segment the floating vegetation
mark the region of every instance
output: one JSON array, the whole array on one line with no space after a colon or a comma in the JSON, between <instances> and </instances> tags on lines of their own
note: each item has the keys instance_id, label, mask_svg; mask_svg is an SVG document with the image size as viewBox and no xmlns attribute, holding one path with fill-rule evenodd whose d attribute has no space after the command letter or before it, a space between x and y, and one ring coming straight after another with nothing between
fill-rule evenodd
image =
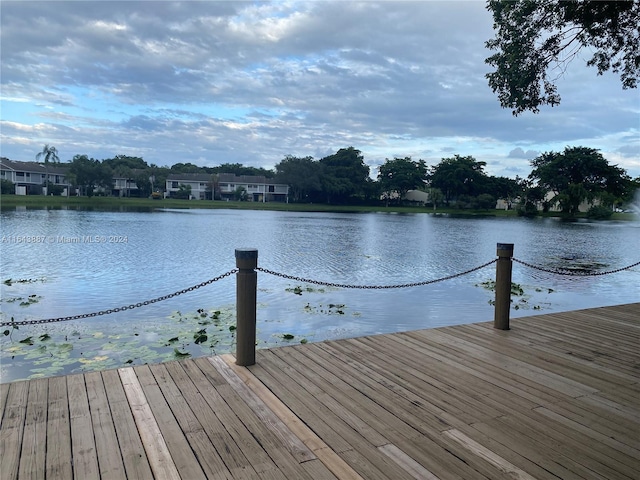
<instances>
[{"instance_id":1,"label":"floating vegetation","mask_svg":"<svg viewBox=\"0 0 640 480\"><path fill-rule=\"evenodd\" d=\"M0 335L0 352L4 366L11 364L11 369L28 378L47 376L159 362L183 358L229 352L235 348L235 307L205 310L201 308L192 313L175 312L167 318L151 324L143 324L133 330L113 332L84 330L86 325L82 323L64 323L52 325L31 325L20 327L10 324Z\"/></svg>"},{"instance_id":2,"label":"floating vegetation","mask_svg":"<svg viewBox=\"0 0 640 480\"><path fill-rule=\"evenodd\" d=\"M147 323L136 323L133 329L121 328L115 331L101 323L100 330L82 321L56 324L10 325L2 330L0 337L0 353L4 367L9 368L12 375L7 381L13 381L22 378L34 378L155 363L166 361L231 352L235 350L237 329L234 305L223 308L207 309L201 308L189 313L176 311L164 319ZM308 339L298 334L282 333L278 334L258 336L257 344L263 349L282 343L307 343ZM317 313L332 314L344 314L345 304L326 304L311 308ZM115 328L125 324L117 322Z\"/></svg>"},{"instance_id":3,"label":"floating vegetation","mask_svg":"<svg viewBox=\"0 0 640 480\"><path fill-rule=\"evenodd\" d=\"M530 301L532 296L526 293L524 287L520 284L512 282L510 292L512 297L518 297L516 301L512 298L511 299L512 308L515 310L532 308L534 310L541 310L542 306L539 304L531 305ZM489 280L475 285L481 287L491 292L495 292L496 286L496 282L493 280ZM533 290L538 293L551 293L555 291L550 288L534 287ZM495 305L495 299L491 299L487 301L491 305Z\"/></svg>"},{"instance_id":4,"label":"floating vegetation","mask_svg":"<svg viewBox=\"0 0 640 480\"><path fill-rule=\"evenodd\" d=\"M345 314L345 308L346 308L344 304L333 304L331 303L326 305L320 304L317 306L313 306L308 302L304 307L304 312L311 314L325 314L330 315L334 314L343 315Z\"/></svg>"},{"instance_id":5,"label":"floating vegetation","mask_svg":"<svg viewBox=\"0 0 640 480\"><path fill-rule=\"evenodd\" d=\"M325 293L325 289L323 288L315 288L308 286L302 287L304 286L296 286L292 288L286 288L285 291L296 294L297 295L302 295L303 292L310 293Z\"/></svg>"},{"instance_id":6,"label":"floating vegetation","mask_svg":"<svg viewBox=\"0 0 640 480\"><path fill-rule=\"evenodd\" d=\"M11 303L20 302L19 305L23 307L27 307L34 304L38 303L42 298L42 296L33 294L26 297L13 297L2 301L7 303Z\"/></svg>"},{"instance_id":7,"label":"floating vegetation","mask_svg":"<svg viewBox=\"0 0 640 480\"><path fill-rule=\"evenodd\" d=\"M605 269L609 266L606 264L576 255L569 255L567 256L561 256L553 258L550 263L550 267L555 269L572 272L578 274L592 274Z\"/></svg>"},{"instance_id":8,"label":"floating vegetation","mask_svg":"<svg viewBox=\"0 0 640 480\"><path fill-rule=\"evenodd\" d=\"M301 344L305 344L308 343L308 339L303 337L297 336L293 334L289 333L282 334L273 334L271 338L277 339L274 344L268 345L269 346L274 346L278 345L281 341L285 341L288 346L295 340L299 338L298 342Z\"/></svg>"},{"instance_id":9,"label":"floating vegetation","mask_svg":"<svg viewBox=\"0 0 640 480\"><path fill-rule=\"evenodd\" d=\"M14 284L28 284L32 283L45 282L45 278L29 279L12 279L11 278L4 280L3 283L8 286L12 286Z\"/></svg>"}]
</instances>

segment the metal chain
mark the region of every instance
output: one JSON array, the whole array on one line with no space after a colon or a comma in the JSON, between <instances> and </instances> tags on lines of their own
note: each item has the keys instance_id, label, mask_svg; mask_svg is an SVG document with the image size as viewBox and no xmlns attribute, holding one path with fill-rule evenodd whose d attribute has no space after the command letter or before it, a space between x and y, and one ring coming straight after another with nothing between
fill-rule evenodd
<instances>
[{"instance_id":1,"label":"metal chain","mask_svg":"<svg viewBox=\"0 0 640 480\"><path fill-rule=\"evenodd\" d=\"M283 278L300 282L324 286L340 288L357 289L390 289L423 286L451 279L465 275L486 267L496 262L497 258L484 264L466 271L441 278L432 280L394 285L361 285L343 284L314 280L285 274L259 267L255 267L258 271Z\"/></svg>"},{"instance_id":2,"label":"metal chain","mask_svg":"<svg viewBox=\"0 0 640 480\"><path fill-rule=\"evenodd\" d=\"M223 274L206 281L170 294L145 301L101 311L70 316L35 320L15 321L5 321L0 323L0 327L11 326L19 326L41 324L59 322L96 317L133 309L163 301L201 288L240 271L236 268ZM331 287L353 289L391 289L423 286L456 278L477 271L497 262L497 258L481 265L463 272L432 280L393 285L362 285L344 284L320 281L281 273L260 267L255 267L258 271L275 276L300 282ZM574 271L558 269L548 269L528 263L513 257L512 261L534 269L553 274L573 276L598 276L616 273L627 270L640 265L640 261L625 267L610 271L602 272L578 273Z\"/></svg>"},{"instance_id":3,"label":"metal chain","mask_svg":"<svg viewBox=\"0 0 640 480\"><path fill-rule=\"evenodd\" d=\"M568 269L549 269L531 264L523 261L516 258L513 258L512 260L525 266L541 271L548 273L560 275L571 276L598 276L616 273L633 268L640 265L640 261L625 267L614 270L602 272L587 272L579 273L575 271Z\"/></svg>"},{"instance_id":4,"label":"metal chain","mask_svg":"<svg viewBox=\"0 0 640 480\"><path fill-rule=\"evenodd\" d=\"M41 324L59 322L96 317L133 309L152 304L178 296L195 290L211 284L233 274L238 272L237 268L206 281L170 294L153 299L128 305L96 312L75 315L71 316L54 318L36 320L14 321L5 321L0 324L1 327L10 326L17 326Z\"/></svg>"}]
</instances>

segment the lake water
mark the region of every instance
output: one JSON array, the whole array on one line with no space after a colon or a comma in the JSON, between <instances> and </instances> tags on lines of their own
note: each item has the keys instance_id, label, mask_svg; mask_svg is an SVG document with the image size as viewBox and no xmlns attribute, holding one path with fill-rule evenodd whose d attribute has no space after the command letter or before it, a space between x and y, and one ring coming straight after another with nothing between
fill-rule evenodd
<instances>
[{"instance_id":1,"label":"lake water","mask_svg":"<svg viewBox=\"0 0 640 480\"><path fill-rule=\"evenodd\" d=\"M1 321L55 318L99 311L150 300L200 283L235 269L235 248L258 248L259 267L303 278L350 285L394 285L433 280L468 270L495 259L497 243L515 243L515 258L549 269L573 267L602 272L621 268L640 261L640 222L565 222L555 219L453 217L428 214L365 213L355 214L217 210L159 210L151 212L108 212L65 210L15 210L1 212ZM25 378L168 360L185 355L204 355L234 350L235 280L234 274L204 287L158 303L105 316L33 326L3 327L0 332L2 382ZM329 288L258 272L258 347L323 340L493 320L493 292L481 284L495 278L495 264L470 274L425 286L385 290ZM602 276L564 276L547 273L514 263L513 281L521 285L525 295L514 297L512 317L640 301L640 267Z\"/></svg>"}]
</instances>

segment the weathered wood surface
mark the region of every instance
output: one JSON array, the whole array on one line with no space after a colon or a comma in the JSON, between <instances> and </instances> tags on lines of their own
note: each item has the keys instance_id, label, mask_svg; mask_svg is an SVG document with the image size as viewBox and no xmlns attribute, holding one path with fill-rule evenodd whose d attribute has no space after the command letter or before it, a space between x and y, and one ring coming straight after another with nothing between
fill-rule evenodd
<instances>
[{"instance_id":1,"label":"weathered wood surface","mask_svg":"<svg viewBox=\"0 0 640 480\"><path fill-rule=\"evenodd\" d=\"M512 319L510 331L495 330L491 322L278 348L257 351L257 364L248 368L235 366L231 355L187 360L0 385L0 478L151 479L336 479L638 479L640 474L640 305L634 304Z\"/></svg>"}]
</instances>

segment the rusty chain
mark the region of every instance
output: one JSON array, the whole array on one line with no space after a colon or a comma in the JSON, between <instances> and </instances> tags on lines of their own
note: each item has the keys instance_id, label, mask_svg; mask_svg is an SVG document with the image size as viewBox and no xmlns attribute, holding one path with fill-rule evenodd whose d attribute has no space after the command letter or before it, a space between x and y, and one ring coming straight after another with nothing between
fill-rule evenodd
<instances>
[{"instance_id":1,"label":"rusty chain","mask_svg":"<svg viewBox=\"0 0 640 480\"><path fill-rule=\"evenodd\" d=\"M132 304L96 312L75 315L63 317L34 320L16 321L5 321L0 324L1 327L10 326L17 326L32 325L59 322L96 317L133 309L152 304L178 296L195 290L211 284L215 282L238 272L237 268L223 274L193 286L180 290L176 292L149 300Z\"/></svg>"},{"instance_id":2,"label":"rusty chain","mask_svg":"<svg viewBox=\"0 0 640 480\"><path fill-rule=\"evenodd\" d=\"M561 268L555 269L549 269L531 264L523 261L516 258L511 259L515 262L523 265L530 268L548 273L560 275L571 276L599 276L616 273L627 270L640 265L640 262L637 262L628 266L614 270L601 272L583 272L579 273L574 270L570 269L565 269Z\"/></svg>"},{"instance_id":3,"label":"rusty chain","mask_svg":"<svg viewBox=\"0 0 640 480\"><path fill-rule=\"evenodd\" d=\"M463 276L486 267L496 262L497 258L484 264L466 271L441 278L432 280L394 285L359 285L343 284L328 282L314 280L285 274L259 267L256 268L256 270L272 275L283 278L300 282L324 286L340 288L355 289L389 289L413 287L427 285Z\"/></svg>"}]
</instances>

